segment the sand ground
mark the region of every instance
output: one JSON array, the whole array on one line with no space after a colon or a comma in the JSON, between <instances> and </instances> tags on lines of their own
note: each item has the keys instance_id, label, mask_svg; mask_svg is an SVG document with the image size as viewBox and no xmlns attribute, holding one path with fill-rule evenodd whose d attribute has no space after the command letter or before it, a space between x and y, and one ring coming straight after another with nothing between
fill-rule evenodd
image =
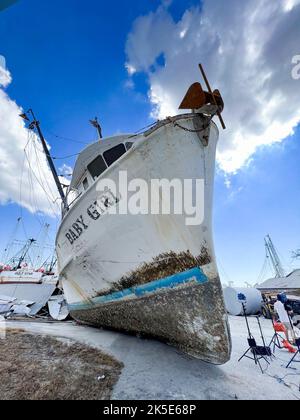
<instances>
[{"instance_id":1,"label":"sand ground","mask_svg":"<svg viewBox=\"0 0 300 420\"><path fill-rule=\"evenodd\" d=\"M231 332L233 341L233 350L230 362L222 366L213 366L191 358L180 353L174 348L155 340L139 338L121 333L79 326L72 322L62 323L19 322L13 321L6 322L6 328L21 328L34 335L38 335L67 338L101 351L119 361L120 365L115 365L115 376L108 385L108 390L99 391L99 398L106 398L126 400L140 400L144 399L157 400L165 399L170 400L178 399L213 400L293 400L300 399L299 385L300 381L300 363L295 363L290 370L285 367L292 356L285 350L276 350L276 357L269 366L263 361L264 376L251 360L245 359L238 363L239 358L247 348L247 332L244 319L239 317L230 317ZM98 362L87 358L93 366L89 373L91 383L107 368L101 368L106 365L99 356ZM74 371L71 378L65 382L67 388L83 372L74 355L71 366ZM272 325L269 320L261 319L263 328L267 343L271 339L273 332ZM261 342L259 329L255 318L249 319L252 331L259 344ZM43 372L39 371L30 379L36 383L44 381ZM89 391L85 392L81 386L75 398L90 398ZM20 363L17 368L16 375L22 377L23 366L20 358ZM52 377L55 382L61 366L58 362L56 372ZM1 359L15 344L11 342L2 355ZM42 357L43 352L37 352L36 358ZM17 352L22 351L21 347L15 353L15 358ZM22 383L28 385L28 379ZM124 366L121 372L121 362ZM14 393L14 386L10 391Z\"/></svg>"},{"instance_id":2,"label":"sand ground","mask_svg":"<svg viewBox=\"0 0 300 420\"><path fill-rule=\"evenodd\" d=\"M99 350L68 340L58 340L52 337L26 334L19 330L7 332L6 338L0 341L0 399L5 400L17 399L42 400L46 399L59 400L95 399L100 400L110 398L114 386L121 372L122 364Z\"/></svg>"}]
</instances>

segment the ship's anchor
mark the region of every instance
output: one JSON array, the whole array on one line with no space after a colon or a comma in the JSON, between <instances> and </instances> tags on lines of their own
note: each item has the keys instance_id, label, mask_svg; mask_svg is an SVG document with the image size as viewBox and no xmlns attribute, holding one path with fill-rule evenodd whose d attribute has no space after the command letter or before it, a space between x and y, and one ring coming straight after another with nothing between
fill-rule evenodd
<instances>
[{"instance_id":1,"label":"ship's anchor","mask_svg":"<svg viewBox=\"0 0 300 420\"><path fill-rule=\"evenodd\" d=\"M194 83L188 90L188 91L178 109L185 109L198 110L202 108L207 105L212 105L216 107L216 112L218 116L223 129L225 130L226 126L223 119L221 114L224 108L224 102L220 93L218 89L212 91L210 84L207 78L202 64L199 64L199 68L200 70L208 90L209 91L204 91L200 83L198 82Z\"/></svg>"}]
</instances>

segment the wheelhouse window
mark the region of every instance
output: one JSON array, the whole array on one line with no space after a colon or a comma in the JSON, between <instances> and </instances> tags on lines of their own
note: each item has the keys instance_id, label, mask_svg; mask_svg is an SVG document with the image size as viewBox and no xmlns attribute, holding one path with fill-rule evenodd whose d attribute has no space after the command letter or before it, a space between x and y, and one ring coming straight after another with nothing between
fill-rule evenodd
<instances>
[{"instance_id":1,"label":"wheelhouse window","mask_svg":"<svg viewBox=\"0 0 300 420\"><path fill-rule=\"evenodd\" d=\"M83 182L83 186L84 190L87 190L89 186L88 179L86 178L84 178Z\"/></svg>"},{"instance_id":2,"label":"wheelhouse window","mask_svg":"<svg viewBox=\"0 0 300 420\"><path fill-rule=\"evenodd\" d=\"M103 153L104 158L108 166L110 166L116 161L124 154L127 152L123 143L120 144L110 149Z\"/></svg>"},{"instance_id":3,"label":"wheelhouse window","mask_svg":"<svg viewBox=\"0 0 300 420\"><path fill-rule=\"evenodd\" d=\"M107 168L107 167L101 155L99 155L96 159L89 164L88 167L87 167L90 173L93 178L94 179L98 178Z\"/></svg>"},{"instance_id":4,"label":"wheelhouse window","mask_svg":"<svg viewBox=\"0 0 300 420\"><path fill-rule=\"evenodd\" d=\"M131 149L133 145L133 142L126 142L125 144L127 151Z\"/></svg>"}]
</instances>

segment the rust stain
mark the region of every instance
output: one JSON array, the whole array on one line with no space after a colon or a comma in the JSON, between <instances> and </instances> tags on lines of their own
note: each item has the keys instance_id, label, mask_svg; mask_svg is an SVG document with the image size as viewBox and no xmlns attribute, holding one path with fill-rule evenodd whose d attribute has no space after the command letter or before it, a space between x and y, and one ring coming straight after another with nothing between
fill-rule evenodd
<instances>
[{"instance_id":1,"label":"rust stain","mask_svg":"<svg viewBox=\"0 0 300 420\"><path fill-rule=\"evenodd\" d=\"M66 279L72 286L79 296L81 296L82 301L85 302L92 303L92 301L84 292L79 286L76 282L69 278L64 277L66 278Z\"/></svg>"}]
</instances>

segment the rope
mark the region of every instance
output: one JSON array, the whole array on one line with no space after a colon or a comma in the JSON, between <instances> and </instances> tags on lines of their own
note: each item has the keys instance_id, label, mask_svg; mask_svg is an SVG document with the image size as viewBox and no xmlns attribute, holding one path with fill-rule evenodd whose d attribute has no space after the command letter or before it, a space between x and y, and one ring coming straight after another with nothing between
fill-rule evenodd
<instances>
[{"instance_id":1,"label":"rope","mask_svg":"<svg viewBox=\"0 0 300 420\"><path fill-rule=\"evenodd\" d=\"M39 158L37 153L35 149L37 162L37 166L39 174L40 180L36 175L29 160L29 158L25 149L25 156L26 156L29 168L30 169L28 173L30 189L30 197L32 196L31 204L35 211L34 212L35 217L42 227L45 223L45 220L40 219L38 215L39 211L38 210L37 200L34 192L35 190L33 181L32 174L44 192L49 203L54 218L57 218L56 211L58 210L54 207L55 197L53 196L51 197L47 192L51 193L51 189L46 179L46 188L42 180L42 176L40 170L41 166ZM36 147L35 143L34 138L30 139L33 140L30 144L31 146Z\"/></svg>"},{"instance_id":2,"label":"rope","mask_svg":"<svg viewBox=\"0 0 300 420\"><path fill-rule=\"evenodd\" d=\"M53 212L53 204L55 204L51 201L51 197L49 197L48 193L44 187L43 185L35 174L32 168L28 157L26 151L25 152L26 160L27 160L29 167L35 178L38 183L46 195L46 196L48 199L49 204L51 205L51 209L53 213L54 214L55 214L55 218L57 217L55 213L55 210Z\"/></svg>"},{"instance_id":3,"label":"rope","mask_svg":"<svg viewBox=\"0 0 300 420\"><path fill-rule=\"evenodd\" d=\"M51 156L53 160L62 160L67 159L81 155L79 154L81 153L77 153L72 155L61 157L57 157Z\"/></svg>"},{"instance_id":4,"label":"rope","mask_svg":"<svg viewBox=\"0 0 300 420\"><path fill-rule=\"evenodd\" d=\"M49 130L45 130L49 135L58 139L59 139L71 142L80 144L89 145L90 143L77 140L66 137L61 136L51 132Z\"/></svg>"}]
</instances>

